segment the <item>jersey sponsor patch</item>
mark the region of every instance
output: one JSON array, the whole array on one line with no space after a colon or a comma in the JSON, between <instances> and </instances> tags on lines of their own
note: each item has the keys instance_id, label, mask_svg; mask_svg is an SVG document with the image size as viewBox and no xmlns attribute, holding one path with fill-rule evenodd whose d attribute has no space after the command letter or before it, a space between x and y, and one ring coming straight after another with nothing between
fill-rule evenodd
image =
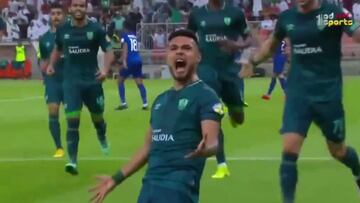
<instances>
[{"instance_id":1,"label":"jersey sponsor patch","mask_svg":"<svg viewBox=\"0 0 360 203\"><path fill-rule=\"evenodd\" d=\"M213 111L220 115L224 115L224 105L222 103L218 103L214 105L213 104L212 110L213 108Z\"/></svg>"}]
</instances>

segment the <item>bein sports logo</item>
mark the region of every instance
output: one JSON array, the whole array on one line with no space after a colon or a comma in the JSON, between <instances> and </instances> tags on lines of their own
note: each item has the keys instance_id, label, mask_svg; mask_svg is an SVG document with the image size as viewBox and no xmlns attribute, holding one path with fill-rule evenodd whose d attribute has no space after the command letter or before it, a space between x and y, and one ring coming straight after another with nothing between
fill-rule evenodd
<instances>
[{"instance_id":1,"label":"bein sports logo","mask_svg":"<svg viewBox=\"0 0 360 203\"><path fill-rule=\"evenodd\" d=\"M353 25L352 14L345 9L343 9L343 13L335 14L336 13L324 14L320 14L316 16L317 20L317 25L320 30L324 29L325 27L342 26L349 26Z\"/></svg>"}]
</instances>

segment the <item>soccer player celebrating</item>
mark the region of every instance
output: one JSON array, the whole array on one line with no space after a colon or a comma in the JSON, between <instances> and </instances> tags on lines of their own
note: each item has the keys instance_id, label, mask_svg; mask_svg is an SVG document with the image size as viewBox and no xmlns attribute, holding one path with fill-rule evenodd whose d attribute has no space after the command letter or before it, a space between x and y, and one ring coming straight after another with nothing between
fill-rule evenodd
<instances>
[{"instance_id":1,"label":"soccer player celebrating","mask_svg":"<svg viewBox=\"0 0 360 203\"><path fill-rule=\"evenodd\" d=\"M314 122L320 128L326 139L328 148L332 156L350 169L356 180L358 186L360 186L360 166L358 156L355 149L345 144L345 120L342 99L342 74L340 66L341 56L341 36L344 31L356 41L360 43L360 33L359 24L351 19L351 15L336 6L317 0L297 0L297 6L281 13L273 35L265 42L257 54L251 59L252 64L256 65L265 60L274 52L276 48L285 37L290 38L291 50L291 68L288 75L285 105L281 132L283 136L283 153L280 168L280 179L283 201L287 203L293 203L295 199L295 193L298 176L297 165L297 159L311 123ZM322 16L343 16L344 12L350 16L345 19L331 19L338 21L336 26L331 26L330 21ZM352 21L351 25L338 24L339 22ZM251 71L244 69L242 76L248 75Z\"/></svg>"},{"instance_id":2,"label":"soccer player celebrating","mask_svg":"<svg viewBox=\"0 0 360 203\"><path fill-rule=\"evenodd\" d=\"M262 98L262 99L266 100L270 100L271 98L272 91L273 91L276 85L277 79L279 79L280 84L283 91L285 92L286 85L286 81L284 73L284 69L287 58L286 53L285 55L286 41L284 40L282 40L280 45L277 48L273 57L273 73L267 94L263 95Z\"/></svg>"},{"instance_id":3,"label":"soccer player celebrating","mask_svg":"<svg viewBox=\"0 0 360 203\"><path fill-rule=\"evenodd\" d=\"M117 173L113 176L100 176L98 185L91 190L94 195L92 200L98 203L103 201L107 194L123 181L141 168L147 163L148 167L143 181L143 185L138 199L138 203L154 202L159 203L197 203L199 198L200 180L207 157L215 155L218 144L218 135L220 123L223 113L223 107L215 92L197 77L196 70L201 58L197 43L197 39L194 33L188 30L179 30L172 33L169 37L169 44L167 50L167 60L174 82L173 87L158 96L155 100L151 110L150 127L146 134L144 144L130 161Z\"/></svg>"},{"instance_id":4,"label":"soccer player celebrating","mask_svg":"<svg viewBox=\"0 0 360 203\"><path fill-rule=\"evenodd\" d=\"M41 59L40 64L41 69L44 76L45 94L46 102L48 106L49 118L49 126L50 132L53 138L56 148L54 156L55 158L64 157L64 151L61 142L61 135L59 119L59 107L63 99L63 90L62 86L63 76L63 68L64 62L63 58L59 59L55 65L55 73L50 76L46 75L46 69L49 64L50 56L55 44L55 33L57 28L64 20L64 12L62 7L58 4L52 4L50 9L51 29L42 36L39 41L39 47Z\"/></svg>"},{"instance_id":5,"label":"soccer player celebrating","mask_svg":"<svg viewBox=\"0 0 360 203\"><path fill-rule=\"evenodd\" d=\"M125 30L123 35L121 41L123 45L122 52L123 65L124 65L120 71L118 81L118 88L121 102L120 106L115 109L118 110L123 110L128 108L126 101L125 94L125 83L124 85L125 80L128 76L132 75L136 83L140 93L142 100L143 104L142 109L147 111L148 107L145 85L144 87L142 76L143 76L142 71L142 62L141 57L138 51L138 45L136 35L133 31L129 31L131 26L129 22L125 20L124 26Z\"/></svg>"},{"instance_id":6,"label":"soccer player celebrating","mask_svg":"<svg viewBox=\"0 0 360 203\"><path fill-rule=\"evenodd\" d=\"M77 158L79 138L79 133L80 115L83 103L87 106L91 114L91 117L99 139L103 153L108 155L109 147L106 138L106 124L103 117L104 107L104 95L101 82L106 78L111 63L113 59L113 55L110 44L110 40L106 38L106 34L99 24L89 21L86 14L86 0L72 0L70 9L73 19L57 29L56 36L56 47L52 53L50 63L47 69L47 74L52 75L55 71L53 67L63 53L65 61L63 74L64 76L63 86L64 90L64 103L67 120L67 147L69 158L69 162L65 167L65 171L73 175L78 174L77 163ZM100 46L105 53L104 65L103 69L98 70L97 54Z\"/></svg>"},{"instance_id":7,"label":"soccer player celebrating","mask_svg":"<svg viewBox=\"0 0 360 203\"><path fill-rule=\"evenodd\" d=\"M198 74L201 79L215 91L229 109L229 114L231 123L234 127L243 123L244 117L243 104L241 93L241 80L238 76L240 68L235 62L236 52L250 45L248 34L249 32L244 13L238 8L236 8L222 0L209 0L208 4L200 8L195 8L191 13L189 17L188 28L196 32L199 38L199 46L202 54L202 58L198 70ZM216 178L223 178L230 175L225 159L224 146L224 137L222 129L219 136L219 148L217 156L218 167L216 173L211 177ZM245 39L244 43L236 42L240 35Z\"/></svg>"}]
</instances>

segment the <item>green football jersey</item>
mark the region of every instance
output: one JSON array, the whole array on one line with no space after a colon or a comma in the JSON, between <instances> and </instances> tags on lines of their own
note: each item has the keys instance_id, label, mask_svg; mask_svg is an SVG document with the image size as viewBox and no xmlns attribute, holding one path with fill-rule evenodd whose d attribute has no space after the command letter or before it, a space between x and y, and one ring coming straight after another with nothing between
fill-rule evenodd
<instances>
[{"instance_id":1,"label":"green football jersey","mask_svg":"<svg viewBox=\"0 0 360 203\"><path fill-rule=\"evenodd\" d=\"M99 24L94 22L88 21L84 27L77 27L73 25L72 21L66 23L57 29L56 36L56 45L58 50L63 52L65 58L64 73L64 81L77 82L82 82L87 84L98 83L96 79L96 73L99 69L98 65L97 54L100 46L104 52L106 52L111 49L110 41L105 32Z\"/></svg>"},{"instance_id":2,"label":"green football jersey","mask_svg":"<svg viewBox=\"0 0 360 203\"><path fill-rule=\"evenodd\" d=\"M144 180L163 181L164 186L172 187L173 183L179 183L180 185L194 187L195 189L199 189L200 180L205 163L205 158L186 159L185 155L195 150L202 139L201 121L206 120L214 120L220 122L223 115L223 107L215 92L202 81L197 81L180 90L169 89L157 97L152 106L150 123L152 128L152 140L148 164L148 168ZM181 188L173 188L181 190Z\"/></svg>"},{"instance_id":3,"label":"green football jersey","mask_svg":"<svg viewBox=\"0 0 360 203\"><path fill-rule=\"evenodd\" d=\"M0 17L0 31L6 31L6 24L4 20L3 21L2 17Z\"/></svg>"},{"instance_id":4,"label":"green football jersey","mask_svg":"<svg viewBox=\"0 0 360 203\"><path fill-rule=\"evenodd\" d=\"M218 41L227 39L237 41L240 35L244 37L248 34L249 30L246 21L244 13L238 8L232 6L225 3L223 8L218 11L213 11L208 9L207 5L200 8L194 8L190 14L188 25L188 29L190 29L197 33L199 40L199 44L202 55L202 59L201 63L206 64L222 69L234 63L235 58L235 54L229 54L222 51L217 43Z\"/></svg>"},{"instance_id":5,"label":"green football jersey","mask_svg":"<svg viewBox=\"0 0 360 203\"><path fill-rule=\"evenodd\" d=\"M344 31L350 36L360 25L354 21L350 24L344 26L344 22L340 25L341 17L348 12L334 5L323 3L320 8L305 14L298 12L296 7L281 13L275 29L274 36L280 41L286 37L290 38L291 46L291 66L288 77L287 88L287 97L304 97L312 101L326 101L340 99L342 98L342 74L340 66L341 58L341 38Z\"/></svg>"},{"instance_id":6,"label":"green football jersey","mask_svg":"<svg viewBox=\"0 0 360 203\"><path fill-rule=\"evenodd\" d=\"M44 35L40 37L39 42L39 47L40 55L41 59L50 59L50 57L55 45L55 32L51 32L49 29L49 31L44 34ZM61 82L62 82L63 78L63 70L64 60L63 55L55 65L55 74L51 77L54 77L56 81Z\"/></svg>"}]
</instances>

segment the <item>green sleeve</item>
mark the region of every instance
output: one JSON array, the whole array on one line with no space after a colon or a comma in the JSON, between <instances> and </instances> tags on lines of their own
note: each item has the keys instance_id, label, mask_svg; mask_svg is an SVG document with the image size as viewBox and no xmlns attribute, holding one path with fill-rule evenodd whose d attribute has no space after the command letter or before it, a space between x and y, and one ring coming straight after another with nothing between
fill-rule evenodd
<instances>
[{"instance_id":1,"label":"green sleeve","mask_svg":"<svg viewBox=\"0 0 360 203\"><path fill-rule=\"evenodd\" d=\"M5 31L6 29L6 23L2 20L4 19L0 18L0 31Z\"/></svg>"},{"instance_id":2,"label":"green sleeve","mask_svg":"<svg viewBox=\"0 0 360 203\"><path fill-rule=\"evenodd\" d=\"M286 36L286 29L285 31L282 21L284 20L282 20L283 18L281 14L277 22L276 23L274 33L275 38L280 41L282 41Z\"/></svg>"},{"instance_id":3,"label":"green sleeve","mask_svg":"<svg viewBox=\"0 0 360 203\"><path fill-rule=\"evenodd\" d=\"M160 95L156 97L151 106L150 113L150 122L149 120L150 124L151 124L153 120L153 116L152 116L155 106L159 104L157 104L158 102L160 96L161 98L161 95Z\"/></svg>"},{"instance_id":4,"label":"green sleeve","mask_svg":"<svg viewBox=\"0 0 360 203\"><path fill-rule=\"evenodd\" d=\"M106 52L112 49L111 46L111 42L110 44L111 40L107 36L105 30L100 27L99 28L99 41L101 49L105 52Z\"/></svg>"},{"instance_id":5,"label":"green sleeve","mask_svg":"<svg viewBox=\"0 0 360 203\"><path fill-rule=\"evenodd\" d=\"M236 22L236 26L237 30L239 30L241 35L244 39L249 35L250 31L250 30L246 21L246 19L244 14L240 9L239 11L239 17L237 21Z\"/></svg>"},{"instance_id":6,"label":"green sleeve","mask_svg":"<svg viewBox=\"0 0 360 203\"><path fill-rule=\"evenodd\" d=\"M204 95L203 95L199 98L200 112L200 117L202 121L205 120L212 120L220 122L224 114L224 107L220 100L214 91L207 87L206 89L205 87Z\"/></svg>"},{"instance_id":7,"label":"green sleeve","mask_svg":"<svg viewBox=\"0 0 360 203\"><path fill-rule=\"evenodd\" d=\"M57 29L55 39L55 44L58 51L63 51L63 40L62 42L61 37L62 29L58 28L60 29Z\"/></svg>"},{"instance_id":8,"label":"green sleeve","mask_svg":"<svg viewBox=\"0 0 360 203\"><path fill-rule=\"evenodd\" d=\"M340 8L338 7L337 13L346 14L349 16L346 20L349 21L351 21L351 24L345 25L343 25L343 31L347 33L350 36L354 35L353 34L360 26L359 22L358 22L355 20L354 20L353 16L348 10L344 8Z\"/></svg>"},{"instance_id":9,"label":"green sleeve","mask_svg":"<svg viewBox=\"0 0 360 203\"><path fill-rule=\"evenodd\" d=\"M194 31L192 32L197 32L197 27L196 22L194 9L190 14L189 16L187 28L190 30Z\"/></svg>"},{"instance_id":10,"label":"green sleeve","mask_svg":"<svg viewBox=\"0 0 360 203\"><path fill-rule=\"evenodd\" d=\"M43 42L43 38L41 37L39 41L39 46L40 58L43 59L48 59L50 58L50 54L46 49Z\"/></svg>"}]
</instances>

